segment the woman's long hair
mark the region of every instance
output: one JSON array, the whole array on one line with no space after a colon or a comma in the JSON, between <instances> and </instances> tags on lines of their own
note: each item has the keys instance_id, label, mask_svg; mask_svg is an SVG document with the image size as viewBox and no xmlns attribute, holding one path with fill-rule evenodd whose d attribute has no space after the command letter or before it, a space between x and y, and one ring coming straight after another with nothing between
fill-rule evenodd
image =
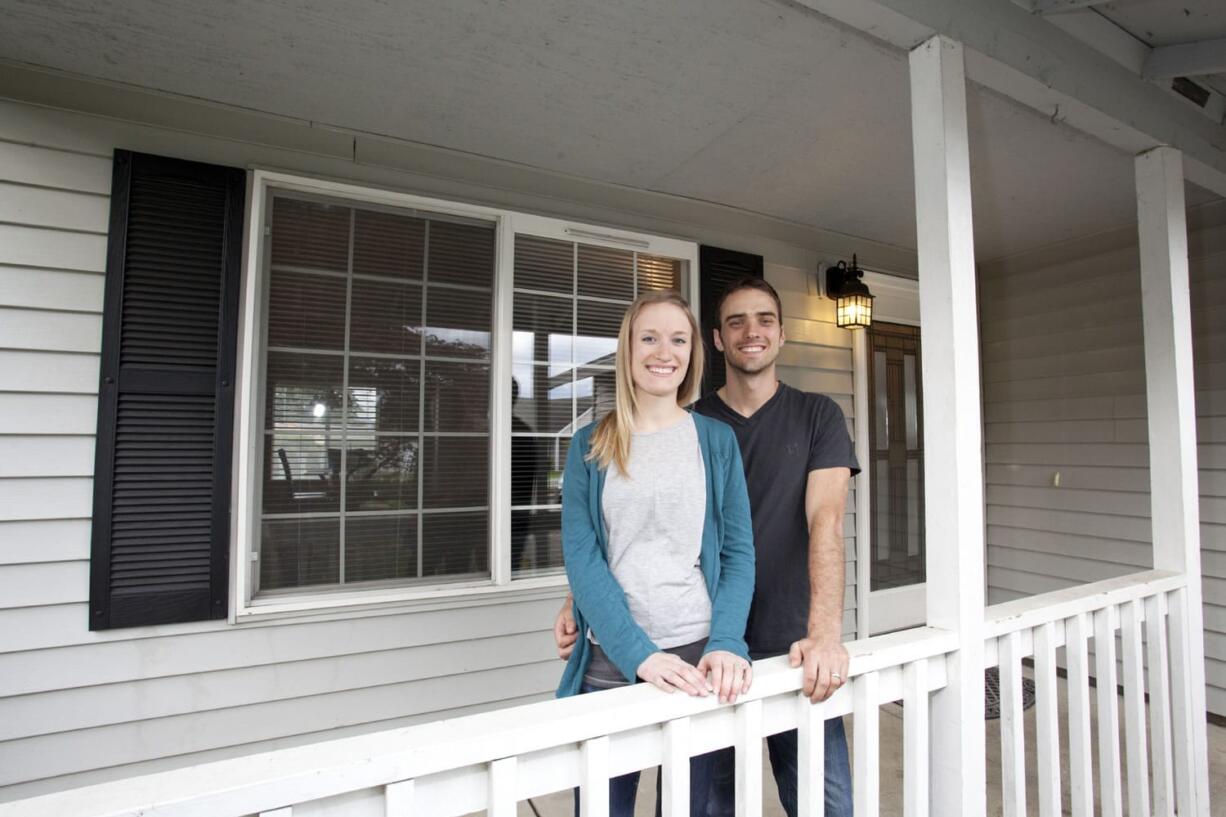
<instances>
[{"instance_id":1,"label":"woman's long hair","mask_svg":"<svg viewBox=\"0 0 1226 817\"><path fill-rule=\"evenodd\" d=\"M588 459L596 461L602 469L614 464L623 475L627 473L626 469L637 410L637 402L631 368L632 331L634 323L645 307L656 304L671 304L681 309L688 320L691 332L689 365L677 392L677 404L684 407L696 400L700 391L704 366L704 345L700 328L686 300L676 291L652 291L641 295L628 307L621 322L615 358L615 408L600 421L591 437Z\"/></svg>"}]
</instances>

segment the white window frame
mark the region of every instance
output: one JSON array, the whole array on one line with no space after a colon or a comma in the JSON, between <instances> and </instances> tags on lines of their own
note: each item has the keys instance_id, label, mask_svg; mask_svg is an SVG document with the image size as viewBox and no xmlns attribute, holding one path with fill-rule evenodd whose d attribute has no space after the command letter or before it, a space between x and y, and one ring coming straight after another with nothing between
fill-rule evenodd
<instances>
[{"instance_id":1,"label":"white window frame","mask_svg":"<svg viewBox=\"0 0 1226 817\"><path fill-rule=\"evenodd\" d=\"M676 258L687 262L687 290L698 312L698 246L696 242L354 184L260 169L249 171L241 294L235 417L235 461L231 537L231 623L370 609L487 603L502 598L556 593L567 584L564 573L513 579L511 575L510 522L511 391L514 240L517 234L623 249ZM326 589L254 597L253 544L258 541L262 420L259 414L263 356L263 294L267 276L266 206L273 189L347 199L362 203L421 210L487 221L495 224L497 249L494 273L490 405L490 536L491 574L489 578L444 583Z\"/></svg>"}]
</instances>

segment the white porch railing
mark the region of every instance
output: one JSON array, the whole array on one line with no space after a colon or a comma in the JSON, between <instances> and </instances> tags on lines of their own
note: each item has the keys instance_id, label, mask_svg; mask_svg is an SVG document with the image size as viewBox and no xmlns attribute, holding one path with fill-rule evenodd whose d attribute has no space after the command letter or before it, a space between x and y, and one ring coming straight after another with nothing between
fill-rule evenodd
<instances>
[{"instance_id":1,"label":"white porch railing","mask_svg":"<svg viewBox=\"0 0 1226 817\"><path fill-rule=\"evenodd\" d=\"M801 674L780 658L756 662L753 688L734 705L663 693L644 685L250 756L1 804L0 817L116 817L123 815L190 817L289 817L342 813L349 817L450 817L487 809L490 817L515 817L517 801L581 786L584 814L606 816L608 779L632 771L662 765L663 809L666 817L688 816L688 758L726 746L737 747L738 817L757 817L762 807L762 737L799 727L800 813L805 817L823 814L824 719L851 713L855 727L853 765L857 814L877 813L879 706L895 700L905 701L904 794L908 814L928 813L928 696L945 685L945 656L957 647L954 633L921 627L851 643L850 681L825 703L813 706L800 694Z\"/></svg>"},{"instance_id":2,"label":"white porch railing","mask_svg":"<svg viewBox=\"0 0 1226 817\"><path fill-rule=\"evenodd\" d=\"M1024 730L1022 716L1022 658L1033 656L1036 691L1036 748L1039 815L1062 814L1061 754L1057 689L1057 647L1066 649L1069 785L1073 817L1088 817L1095 813L1091 753L1097 747L1101 815L1108 817L1123 815L1121 775L1119 698L1117 683L1117 632L1121 640L1125 761L1130 815L1174 815L1176 803L1192 803L1198 767L1192 756L1195 715L1185 672L1170 670L1189 667L1186 581L1184 575L1154 570L988 607L985 631L985 664L1000 667L1002 796L1005 817L1027 815ZM1097 736L1091 734L1090 675L1096 677ZM1146 689L1149 694L1149 735L1146 731ZM1090 668L1088 646L1093 641L1094 667ZM1151 812L1150 785L1151 763L1153 784Z\"/></svg>"}]
</instances>

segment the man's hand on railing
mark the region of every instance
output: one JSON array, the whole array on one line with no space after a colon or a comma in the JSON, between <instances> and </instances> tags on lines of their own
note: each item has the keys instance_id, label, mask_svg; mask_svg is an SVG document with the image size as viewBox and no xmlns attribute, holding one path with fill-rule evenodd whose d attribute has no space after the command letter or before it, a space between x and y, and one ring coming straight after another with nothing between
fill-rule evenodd
<instances>
[{"instance_id":1,"label":"man's hand on railing","mask_svg":"<svg viewBox=\"0 0 1226 817\"><path fill-rule=\"evenodd\" d=\"M744 659L728 651L717 650L703 655L697 666L697 670L705 677L710 675L710 686L718 695L721 703L735 704L738 694L748 693L752 680L752 665Z\"/></svg>"},{"instance_id":2,"label":"man's hand on railing","mask_svg":"<svg viewBox=\"0 0 1226 817\"><path fill-rule=\"evenodd\" d=\"M695 697L705 697L713 691L704 674L700 673L698 669L677 656L663 652L655 652L640 664L636 672L638 677L665 692L671 693L681 691Z\"/></svg>"},{"instance_id":3,"label":"man's hand on railing","mask_svg":"<svg viewBox=\"0 0 1226 817\"><path fill-rule=\"evenodd\" d=\"M809 637L793 643L789 651L789 662L792 667L804 666L804 681L803 692L814 704L826 700L846 682L849 670L849 654L838 637Z\"/></svg>"},{"instance_id":4,"label":"man's hand on railing","mask_svg":"<svg viewBox=\"0 0 1226 817\"><path fill-rule=\"evenodd\" d=\"M553 632L559 658L564 660L568 659L572 652L578 637L577 628L572 609L573 597L569 592L555 620Z\"/></svg>"}]
</instances>

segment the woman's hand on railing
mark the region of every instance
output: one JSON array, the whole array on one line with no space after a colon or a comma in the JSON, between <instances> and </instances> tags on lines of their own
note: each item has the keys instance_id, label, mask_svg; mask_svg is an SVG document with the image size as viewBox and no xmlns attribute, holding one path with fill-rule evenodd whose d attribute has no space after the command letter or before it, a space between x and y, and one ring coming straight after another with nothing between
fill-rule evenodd
<instances>
[{"instance_id":1,"label":"woman's hand on railing","mask_svg":"<svg viewBox=\"0 0 1226 817\"><path fill-rule=\"evenodd\" d=\"M555 620L553 633L559 657L566 661L573 651L576 642L578 638L577 627L573 613L573 597L569 592Z\"/></svg>"},{"instance_id":2,"label":"woman's hand on railing","mask_svg":"<svg viewBox=\"0 0 1226 817\"><path fill-rule=\"evenodd\" d=\"M638 666L636 673L638 677L665 692L671 693L679 690L692 696L704 697L713 691L704 675L696 668L677 656L663 652L656 652L651 655Z\"/></svg>"},{"instance_id":3,"label":"woman's hand on railing","mask_svg":"<svg viewBox=\"0 0 1226 817\"><path fill-rule=\"evenodd\" d=\"M718 694L721 703L735 704L738 695L749 692L752 681L752 666L750 662L728 651L717 650L703 655L697 666L697 670L705 677L709 675L712 689Z\"/></svg>"}]
</instances>

